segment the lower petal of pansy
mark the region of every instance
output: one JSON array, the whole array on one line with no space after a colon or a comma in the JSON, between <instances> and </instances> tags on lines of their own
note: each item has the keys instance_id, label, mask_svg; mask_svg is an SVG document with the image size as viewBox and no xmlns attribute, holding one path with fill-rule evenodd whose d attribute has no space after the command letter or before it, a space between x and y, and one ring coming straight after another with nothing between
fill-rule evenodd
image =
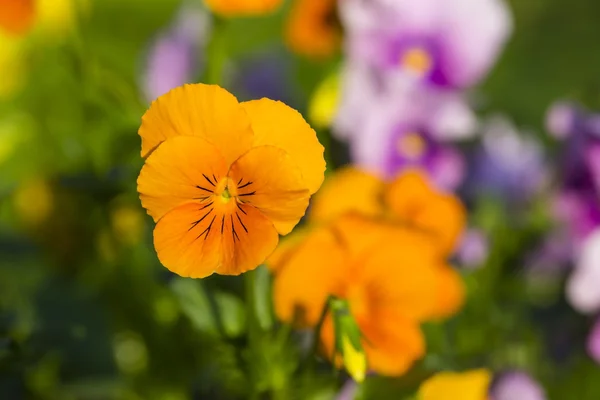
<instances>
[{"instance_id":1,"label":"lower petal of pansy","mask_svg":"<svg viewBox=\"0 0 600 400\"><path fill-rule=\"evenodd\" d=\"M140 173L138 180L138 190L143 207L147 209L148 213L157 221L167 212L182 204L195 201L199 202L211 197L219 181L227 174L227 167L224 159L217 148L201 138L180 136L171 138L165 142L155 151L148 158Z\"/></svg>"},{"instance_id":2,"label":"lower petal of pansy","mask_svg":"<svg viewBox=\"0 0 600 400\"><path fill-rule=\"evenodd\" d=\"M176 208L168 213L157 223L154 233L154 243L159 258L165 267L179 275L200 278L216 273L224 275L237 275L257 267L271 254L277 245L278 235L271 222L252 206L236 204L234 198L225 203L220 197L199 204L189 203Z\"/></svg>"},{"instance_id":3,"label":"lower petal of pansy","mask_svg":"<svg viewBox=\"0 0 600 400\"><path fill-rule=\"evenodd\" d=\"M316 324L329 295L338 294L345 281L347 259L344 252L337 239L330 230L323 228L310 233L293 254L290 255L279 269L274 282L274 301L276 314L282 321L293 322L305 326L312 326Z\"/></svg>"},{"instance_id":4,"label":"lower petal of pansy","mask_svg":"<svg viewBox=\"0 0 600 400\"><path fill-rule=\"evenodd\" d=\"M231 209L228 213L222 215L219 227L222 237L223 256L221 264L216 272L222 275L237 275L255 268L264 261L276 248L279 240L279 236L272 222L254 207L246 204L238 204L235 209Z\"/></svg>"},{"instance_id":5,"label":"lower petal of pansy","mask_svg":"<svg viewBox=\"0 0 600 400\"><path fill-rule=\"evenodd\" d=\"M184 277L201 278L211 275L220 267L222 255L222 245L219 222L220 217L212 206L211 202L207 200L206 204L188 203L180 206L170 211L159 220L154 231L154 243L159 259L164 266L173 272Z\"/></svg>"},{"instance_id":6,"label":"lower petal of pansy","mask_svg":"<svg viewBox=\"0 0 600 400\"><path fill-rule=\"evenodd\" d=\"M413 364L425 354L425 340L418 324L410 319L393 312L376 313L369 324L360 324L361 331L363 336L363 346L367 356L369 368L380 374L390 376L398 376L404 374Z\"/></svg>"},{"instance_id":7,"label":"lower petal of pansy","mask_svg":"<svg viewBox=\"0 0 600 400\"><path fill-rule=\"evenodd\" d=\"M463 306L465 299L465 291L464 284L459 273L455 269L448 265L441 265L436 268L437 294L437 301L432 316L434 318L445 318L453 315Z\"/></svg>"},{"instance_id":8,"label":"lower petal of pansy","mask_svg":"<svg viewBox=\"0 0 600 400\"><path fill-rule=\"evenodd\" d=\"M236 193L231 193L242 201L256 207L267 217L271 220L279 233L284 235L290 232L305 213L309 201L310 193L305 184L300 171L286 151L274 146L260 146L252 149L232 164L229 172L229 176L233 182L237 183Z\"/></svg>"}]
</instances>

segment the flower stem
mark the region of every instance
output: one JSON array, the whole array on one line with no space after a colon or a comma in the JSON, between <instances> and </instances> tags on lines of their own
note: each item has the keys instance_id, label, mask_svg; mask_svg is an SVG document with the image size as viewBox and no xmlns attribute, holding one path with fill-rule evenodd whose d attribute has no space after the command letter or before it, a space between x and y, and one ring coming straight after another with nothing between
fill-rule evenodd
<instances>
[{"instance_id":1,"label":"flower stem","mask_svg":"<svg viewBox=\"0 0 600 400\"><path fill-rule=\"evenodd\" d=\"M251 360L258 354L260 354L259 346L260 336L259 325L256 313L256 271L249 271L244 274L246 305L247 334L248 346L248 359ZM251 381L251 399L257 398L258 395L255 384L257 381L255 374L256 369L252 368L248 368L250 383Z\"/></svg>"},{"instance_id":2,"label":"flower stem","mask_svg":"<svg viewBox=\"0 0 600 400\"><path fill-rule=\"evenodd\" d=\"M319 347L321 332L325 319L329 310L330 302L333 297L329 296L322 309L321 314L313 332L313 339L310 350L304 362L305 366L310 366L314 365L319 349Z\"/></svg>"},{"instance_id":3,"label":"flower stem","mask_svg":"<svg viewBox=\"0 0 600 400\"><path fill-rule=\"evenodd\" d=\"M223 83L224 68L227 61L227 52L224 33L226 25L226 21L222 18L215 15L213 18L213 25L211 39L208 45L207 52L208 57L207 60L205 78L205 83L211 84L222 85Z\"/></svg>"}]
</instances>

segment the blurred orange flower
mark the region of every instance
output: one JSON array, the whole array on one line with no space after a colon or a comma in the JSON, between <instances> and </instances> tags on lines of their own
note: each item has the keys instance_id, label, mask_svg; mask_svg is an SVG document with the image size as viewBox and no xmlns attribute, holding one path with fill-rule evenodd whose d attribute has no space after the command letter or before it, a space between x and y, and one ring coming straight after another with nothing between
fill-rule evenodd
<instances>
[{"instance_id":1,"label":"blurred orange flower","mask_svg":"<svg viewBox=\"0 0 600 400\"><path fill-rule=\"evenodd\" d=\"M305 326L312 326L316 324L329 295L333 295L347 300L364 337L363 344L370 369L385 375L400 375L425 353L425 344L419 323L437 318L447 307L439 302L440 288L438 271L451 269L439 255L437 245L426 233L394 224L377 221L355 214L346 214L330 224L316 229L308 235L295 252L291 253L276 276L274 287L275 308L279 319ZM328 318L323 325L322 336L324 350L329 356L333 354L334 334L332 321Z\"/></svg>"},{"instance_id":2,"label":"blurred orange flower","mask_svg":"<svg viewBox=\"0 0 600 400\"><path fill-rule=\"evenodd\" d=\"M18 35L26 33L33 24L35 13L36 0L0 0L0 31L3 30L9 34Z\"/></svg>"},{"instance_id":3,"label":"blurred orange flower","mask_svg":"<svg viewBox=\"0 0 600 400\"><path fill-rule=\"evenodd\" d=\"M240 16L257 15L269 13L277 9L281 4L283 0L204 0L209 9L218 14L229 17L236 16Z\"/></svg>"},{"instance_id":4,"label":"blurred orange flower","mask_svg":"<svg viewBox=\"0 0 600 400\"><path fill-rule=\"evenodd\" d=\"M325 168L323 149L314 132L298 112L282 103L266 99L239 103L235 97L218 86L195 84L177 88L155 100L143 117L139 133L142 138L142 156L147 158L138 179L138 188L142 204L157 223L154 232L154 243L159 258L165 267L182 276L201 278L214 273L236 275L255 268L271 254L277 245L279 234L288 234L304 214L310 197L321 185Z\"/></svg>"},{"instance_id":5,"label":"blurred orange flower","mask_svg":"<svg viewBox=\"0 0 600 400\"><path fill-rule=\"evenodd\" d=\"M295 0L288 18L286 30L286 41L290 48L297 53L311 57L322 58L333 55L339 47L341 42L341 26L337 18L336 0Z\"/></svg>"}]
</instances>

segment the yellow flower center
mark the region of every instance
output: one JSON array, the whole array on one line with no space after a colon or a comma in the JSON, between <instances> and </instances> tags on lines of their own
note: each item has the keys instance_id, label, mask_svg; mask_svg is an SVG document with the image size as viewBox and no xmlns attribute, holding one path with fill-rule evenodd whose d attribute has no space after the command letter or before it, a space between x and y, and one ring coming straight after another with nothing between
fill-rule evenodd
<instances>
[{"instance_id":1,"label":"yellow flower center","mask_svg":"<svg viewBox=\"0 0 600 400\"><path fill-rule=\"evenodd\" d=\"M422 47L417 46L409 49L402 54L400 61L400 65L404 68L420 75L424 75L430 71L432 67L433 63L432 57L427 50Z\"/></svg>"},{"instance_id":2,"label":"yellow flower center","mask_svg":"<svg viewBox=\"0 0 600 400\"><path fill-rule=\"evenodd\" d=\"M396 149L399 155L413 160L420 158L425 152L427 147L427 143L419 133L415 132L411 132L400 137L397 141L396 145Z\"/></svg>"}]
</instances>

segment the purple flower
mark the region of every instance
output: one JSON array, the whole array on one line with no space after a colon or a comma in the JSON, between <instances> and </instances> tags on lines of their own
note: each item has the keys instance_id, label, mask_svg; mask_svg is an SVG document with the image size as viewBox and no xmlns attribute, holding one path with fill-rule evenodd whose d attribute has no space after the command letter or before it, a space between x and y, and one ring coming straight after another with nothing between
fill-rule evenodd
<instances>
[{"instance_id":1,"label":"purple flower","mask_svg":"<svg viewBox=\"0 0 600 400\"><path fill-rule=\"evenodd\" d=\"M479 151L475 154L467 187L467 193L471 196L476 196L483 192L495 195L514 202L526 201L546 186L549 180L548 170L542 146L535 140L533 135L527 132L518 132L510 121L502 117L493 117L484 125L482 146Z\"/></svg>"},{"instance_id":2,"label":"purple flower","mask_svg":"<svg viewBox=\"0 0 600 400\"><path fill-rule=\"evenodd\" d=\"M350 150L353 161L362 167L385 177L391 177L408 168L418 168L428 172L433 181L442 189L454 190L462 181L464 176L464 161L461 153L449 143L450 139L466 136L471 133L476 125L476 118L459 96L453 93L425 90L415 90L407 87L407 91L381 95L373 98L358 111L340 110L347 115L348 121L354 121L356 131L345 134L350 140ZM344 120L344 113L337 118ZM352 128L348 123L348 129Z\"/></svg>"},{"instance_id":3,"label":"purple flower","mask_svg":"<svg viewBox=\"0 0 600 400\"><path fill-rule=\"evenodd\" d=\"M202 64L199 58L206 41L210 27L210 22L207 13L200 9L189 4L183 6L170 26L157 34L148 51L143 79L143 87L146 100L151 101L164 94L174 88L184 84L193 82L196 76L201 71Z\"/></svg>"},{"instance_id":4,"label":"purple flower","mask_svg":"<svg viewBox=\"0 0 600 400\"><path fill-rule=\"evenodd\" d=\"M591 314L600 310L600 278L600 228L598 228L587 237L581 246L575 260L576 264L575 268L568 280L566 291L567 298L573 307L580 312L586 314Z\"/></svg>"},{"instance_id":5,"label":"purple flower","mask_svg":"<svg viewBox=\"0 0 600 400\"><path fill-rule=\"evenodd\" d=\"M526 373L522 372L510 372L502 375L494 384L491 391L491 400L545 400L546 396L542 387Z\"/></svg>"},{"instance_id":6,"label":"purple flower","mask_svg":"<svg viewBox=\"0 0 600 400\"><path fill-rule=\"evenodd\" d=\"M460 265L466 268L474 269L482 266L487 259L489 252L489 240L486 234L481 229L471 228L465 232L462 238L457 251L457 257Z\"/></svg>"},{"instance_id":7,"label":"purple flower","mask_svg":"<svg viewBox=\"0 0 600 400\"><path fill-rule=\"evenodd\" d=\"M512 19L503 0L345 0L340 3L340 13L347 32L346 50L352 60L360 60L385 73L400 74L407 78L426 82L437 87L463 88L470 87L482 79L495 61L512 29Z\"/></svg>"},{"instance_id":8,"label":"purple flower","mask_svg":"<svg viewBox=\"0 0 600 400\"><path fill-rule=\"evenodd\" d=\"M589 355L596 363L600 364L600 318L598 318L595 323L588 337L587 346L587 351Z\"/></svg>"}]
</instances>

